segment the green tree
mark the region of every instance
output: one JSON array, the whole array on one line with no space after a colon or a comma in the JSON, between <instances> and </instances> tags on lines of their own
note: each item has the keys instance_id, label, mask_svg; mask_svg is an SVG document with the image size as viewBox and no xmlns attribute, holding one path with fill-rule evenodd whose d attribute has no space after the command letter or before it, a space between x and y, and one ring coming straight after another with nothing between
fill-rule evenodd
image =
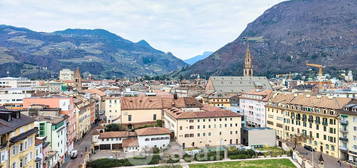
<instances>
[{"instance_id":1,"label":"green tree","mask_svg":"<svg viewBox=\"0 0 357 168\"><path fill-rule=\"evenodd\" d=\"M122 125L116 124L112 123L114 124L110 124L106 125L105 130L105 131L109 132L107 131L121 131L126 130L120 126Z\"/></svg>"}]
</instances>

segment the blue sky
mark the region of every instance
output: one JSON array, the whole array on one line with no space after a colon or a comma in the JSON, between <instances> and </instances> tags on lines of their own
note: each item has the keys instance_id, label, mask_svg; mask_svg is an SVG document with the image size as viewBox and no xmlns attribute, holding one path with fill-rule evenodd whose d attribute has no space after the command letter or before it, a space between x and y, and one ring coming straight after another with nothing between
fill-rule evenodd
<instances>
[{"instance_id":1,"label":"blue sky","mask_svg":"<svg viewBox=\"0 0 357 168\"><path fill-rule=\"evenodd\" d=\"M144 39L149 42L152 46L165 52L169 51L179 58L184 59L200 54L204 51L214 51L237 38L247 25L260 15L267 9L285 0L0 0L0 24L5 24L22 27L26 27L36 31L48 32L70 28L82 28L91 29L100 28L105 29L117 34L122 37L135 42Z\"/></svg>"}]
</instances>

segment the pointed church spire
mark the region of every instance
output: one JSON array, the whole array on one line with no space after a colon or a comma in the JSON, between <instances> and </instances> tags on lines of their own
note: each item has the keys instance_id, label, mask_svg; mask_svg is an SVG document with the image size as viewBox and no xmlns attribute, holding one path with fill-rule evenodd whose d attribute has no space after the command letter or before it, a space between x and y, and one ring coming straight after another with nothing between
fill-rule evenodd
<instances>
[{"instance_id":1,"label":"pointed church spire","mask_svg":"<svg viewBox=\"0 0 357 168\"><path fill-rule=\"evenodd\" d=\"M250 52L249 43L247 43L247 47L245 57L244 68L243 73L244 71L244 76L253 76L253 72L252 57Z\"/></svg>"}]
</instances>

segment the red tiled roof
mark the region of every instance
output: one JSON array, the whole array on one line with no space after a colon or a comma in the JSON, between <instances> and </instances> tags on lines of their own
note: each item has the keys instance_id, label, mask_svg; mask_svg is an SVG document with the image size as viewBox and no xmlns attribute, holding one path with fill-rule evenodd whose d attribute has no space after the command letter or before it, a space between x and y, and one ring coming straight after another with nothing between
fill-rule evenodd
<instances>
[{"instance_id":1,"label":"red tiled roof","mask_svg":"<svg viewBox=\"0 0 357 168\"><path fill-rule=\"evenodd\" d=\"M124 110L132 110L149 109L162 109L163 107L161 98L157 97L146 97L141 96L137 97L125 97L121 98L121 109Z\"/></svg>"},{"instance_id":2,"label":"red tiled roof","mask_svg":"<svg viewBox=\"0 0 357 168\"><path fill-rule=\"evenodd\" d=\"M255 91L245 92L241 94L240 98L243 99L251 99L253 98L248 98L243 95L254 95L263 96L262 102L263 101L267 101L271 98L272 94L272 90L265 90L263 91ZM256 100L258 99L253 99Z\"/></svg>"},{"instance_id":3,"label":"red tiled roof","mask_svg":"<svg viewBox=\"0 0 357 168\"><path fill-rule=\"evenodd\" d=\"M171 108L171 109L164 111L168 114L173 117L177 119L182 119L201 118L209 118L228 117L240 117L241 115L228 110L216 109L214 107L210 108L207 107L203 108L199 111L183 111L179 109L175 108Z\"/></svg>"},{"instance_id":4,"label":"red tiled roof","mask_svg":"<svg viewBox=\"0 0 357 168\"><path fill-rule=\"evenodd\" d=\"M271 102L280 103L290 104L306 106L313 107L325 108L334 109L341 109L353 99L349 98L335 97L322 96L318 96L303 94L297 94L287 93L289 94L282 93L278 93L274 95L273 95L271 99L270 100Z\"/></svg>"},{"instance_id":5,"label":"red tiled roof","mask_svg":"<svg viewBox=\"0 0 357 168\"><path fill-rule=\"evenodd\" d=\"M124 139L122 143L122 147L135 147L139 146L137 138L127 138L129 139Z\"/></svg>"},{"instance_id":6,"label":"red tiled roof","mask_svg":"<svg viewBox=\"0 0 357 168\"><path fill-rule=\"evenodd\" d=\"M89 93L96 94L102 97L105 96L105 93L102 91L98 89L86 89L88 90L83 90L83 92Z\"/></svg>"},{"instance_id":7,"label":"red tiled roof","mask_svg":"<svg viewBox=\"0 0 357 168\"><path fill-rule=\"evenodd\" d=\"M99 139L110 138L118 138L127 137L129 136L129 132L127 131L114 131L110 132L104 132L99 134Z\"/></svg>"},{"instance_id":8,"label":"red tiled roof","mask_svg":"<svg viewBox=\"0 0 357 168\"><path fill-rule=\"evenodd\" d=\"M170 108L174 107L181 108L198 108L202 107L202 104L195 99L196 98L190 97L183 97L176 99L170 98L166 98L162 99L164 109L165 108Z\"/></svg>"},{"instance_id":9,"label":"red tiled roof","mask_svg":"<svg viewBox=\"0 0 357 168\"><path fill-rule=\"evenodd\" d=\"M166 134L170 134L170 130L166 128L158 127L147 127L149 128L144 128L136 130L135 131L138 136L153 135L159 135Z\"/></svg>"}]
</instances>

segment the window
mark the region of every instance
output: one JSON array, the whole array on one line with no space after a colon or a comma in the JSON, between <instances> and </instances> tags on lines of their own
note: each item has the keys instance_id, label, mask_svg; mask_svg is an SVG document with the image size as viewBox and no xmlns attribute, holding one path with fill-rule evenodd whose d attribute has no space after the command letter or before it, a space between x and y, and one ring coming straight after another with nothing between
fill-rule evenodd
<instances>
[{"instance_id":1,"label":"window","mask_svg":"<svg viewBox=\"0 0 357 168\"><path fill-rule=\"evenodd\" d=\"M128 115L128 121L132 121L132 115Z\"/></svg>"},{"instance_id":2,"label":"window","mask_svg":"<svg viewBox=\"0 0 357 168\"><path fill-rule=\"evenodd\" d=\"M156 114L153 114L153 120L156 120L157 118Z\"/></svg>"}]
</instances>

